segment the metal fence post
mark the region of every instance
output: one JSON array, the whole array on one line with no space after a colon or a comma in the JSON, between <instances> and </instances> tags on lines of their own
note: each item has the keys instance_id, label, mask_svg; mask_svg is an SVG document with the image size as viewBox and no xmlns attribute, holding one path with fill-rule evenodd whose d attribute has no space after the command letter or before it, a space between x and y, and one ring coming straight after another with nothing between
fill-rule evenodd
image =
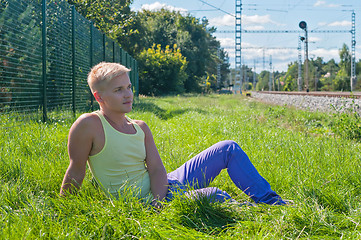
<instances>
[{"instance_id":1,"label":"metal fence post","mask_svg":"<svg viewBox=\"0 0 361 240\"><path fill-rule=\"evenodd\" d=\"M125 52L122 48L121 55L121 62L123 66L126 66L125 53Z\"/></svg>"},{"instance_id":2,"label":"metal fence post","mask_svg":"<svg viewBox=\"0 0 361 240\"><path fill-rule=\"evenodd\" d=\"M128 54L129 53L125 52L125 65L128 69L129 67L128 62L129 64L128 58Z\"/></svg>"},{"instance_id":3,"label":"metal fence post","mask_svg":"<svg viewBox=\"0 0 361 240\"><path fill-rule=\"evenodd\" d=\"M120 56L120 62L123 66L124 65L123 62L123 50L124 49L120 48L120 54L119 52Z\"/></svg>"},{"instance_id":4,"label":"metal fence post","mask_svg":"<svg viewBox=\"0 0 361 240\"><path fill-rule=\"evenodd\" d=\"M139 79L138 64L136 60L135 62L135 72L136 70L135 75L136 91L136 97L139 97Z\"/></svg>"},{"instance_id":5,"label":"metal fence post","mask_svg":"<svg viewBox=\"0 0 361 240\"><path fill-rule=\"evenodd\" d=\"M114 64L115 60L115 43L113 40L112 42L113 55L112 58L114 60L112 60Z\"/></svg>"},{"instance_id":6,"label":"metal fence post","mask_svg":"<svg viewBox=\"0 0 361 240\"><path fill-rule=\"evenodd\" d=\"M131 59L131 71L132 69L131 73L132 81L132 85L135 86L135 80L134 76L135 78L134 71L134 61L135 60Z\"/></svg>"},{"instance_id":7,"label":"metal fence post","mask_svg":"<svg viewBox=\"0 0 361 240\"><path fill-rule=\"evenodd\" d=\"M75 117L76 109L76 100L75 102L76 93L75 74L76 74L75 67L75 28L75 7L74 4L71 8L72 24L72 105L73 117Z\"/></svg>"},{"instance_id":8,"label":"metal fence post","mask_svg":"<svg viewBox=\"0 0 361 240\"><path fill-rule=\"evenodd\" d=\"M90 52L89 50L90 54L90 68L94 67L93 66L93 43L94 45L93 38L93 24L90 20ZM90 97L91 111L94 111L94 102L92 93L90 90Z\"/></svg>"},{"instance_id":9,"label":"metal fence post","mask_svg":"<svg viewBox=\"0 0 361 240\"><path fill-rule=\"evenodd\" d=\"M122 60L122 52L123 50L120 46L119 57L119 63L123 65Z\"/></svg>"},{"instance_id":10,"label":"metal fence post","mask_svg":"<svg viewBox=\"0 0 361 240\"><path fill-rule=\"evenodd\" d=\"M43 95L42 102L43 100L42 106L43 104L42 115L42 121L45 122L47 121L47 70L46 72L47 66L47 48L46 50L47 44L47 29L46 20L47 22L46 13L47 13L46 6L46 0L42 0L42 83L43 87L42 91Z\"/></svg>"},{"instance_id":11,"label":"metal fence post","mask_svg":"<svg viewBox=\"0 0 361 240\"><path fill-rule=\"evenodd\" d=\"M103 34L103 61L107 60L106 59L106 36L107 35Z\"/></svg>"}]
</instances>

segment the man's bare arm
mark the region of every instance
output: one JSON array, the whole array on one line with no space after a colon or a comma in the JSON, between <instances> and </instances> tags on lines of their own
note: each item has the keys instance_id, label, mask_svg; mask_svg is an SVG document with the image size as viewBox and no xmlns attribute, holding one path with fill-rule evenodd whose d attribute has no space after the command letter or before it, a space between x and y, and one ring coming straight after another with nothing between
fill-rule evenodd
<instances>
[{"instance_id":1,"label":"man's bare arm","mask_svg":"<svg viewBox=\"0 0 361 240\"><path fill-rule=\"evenodd\" d=\"M92 132L92 120L90 114L84 114L75 121L71 128L69 133L68 144L68 151L70 163L63 179L62 186L61 185L60 195L65 195L69 192L70 193L74 192L74 190L80 188L81 185L85 176L86 169L86 165L92 146L93 141Z\"/></svg>"},{"instance_id":2,"label":"man's bare arm","mask_svg":"<svg viewBox=\"0 0 361 240\"><path fill-rule=\"evenodd\" d=\"M148 126L142 121L137 121L138 125L141 127L145 134L146 159L147 168L150 177L151 189L153 195L155 199L159 200L163 200L166 196L168 191L168 183L167 174L164 166L162 162L154 141L152 134Z\"/></svg>"}]
</instances>

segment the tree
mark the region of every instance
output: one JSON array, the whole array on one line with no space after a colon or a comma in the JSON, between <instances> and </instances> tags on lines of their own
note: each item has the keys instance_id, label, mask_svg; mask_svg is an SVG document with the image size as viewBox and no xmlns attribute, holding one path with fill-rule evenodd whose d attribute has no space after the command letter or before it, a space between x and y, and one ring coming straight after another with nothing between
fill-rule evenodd
<instances>
[{"instance_id":1,"label":"tree","mask_svg":"<svg viewBox=\"0 0 361 240\"><path fill-rule=\"evenodd\" d=\"M188 77L184 83L184 87L187 92L197 92L201 91L202 81L208 76L212 76L217 74L217 64L224 62L225 54L221 55L222 59L217 56L217 51L221 45L211 34L216 30L213 28L207 28L207 21L201 21L188 14L184 16L178 12L162 9L158 11L152 11L144 10L137 13L135 19L135 24L138 28L138 32L130 37L131 41L125 40L119 40L123 48L134 55L136 58L140 51L150 48L154 44L159 44L163 47L168 45L170 46L177 44L182 54L188 62L186 70Z\"/></svg>"},{"instance_id":2,"label":"tree","mask_svg":"<svg viewBox=\"0 0 361 240\"><path fill-rule=\"evenodd\" d=\"M188 63L185 70L188 77L184 83L184 87L187 92L197 92L201 91L201 84L203 79L207 76L212 76L217 74L217 63L224 67L223 73L224 77L228 74L224 68L228 67L225 61L226 55L217 56L217 51L220 47L220 43L212 35L216 29L207 27L208 23L206 19L201 21L190 14L184 16L178 12L162 9L158 11L153 11L143 10L139 12L132 12L129 7L133 0L68 0L69 3L73 4L80 13L87 18L93 21L96 27L120 44L122 48L136 59L141 60L138 56L145 50L152 48L153 44L160 45L164 50L165 46L172 46L176 44ZM146 65L139 63L139 68Z\"/></svg>"},{"instance_id":3,"label":"tree","mask_svg":"<svg viewBox=\"0 0 361 240\"><path fill-rule=\"evenodd\" d=\"M132 27L133 23L133 13L130 8L130 4L134 1L132 0L68 0L69 3L75 6L76 10L83 16L92 21L94 25L109 37L114 40L131 35L136 30Z\"/></svg>"},{"instance_id":4,"label":"tree","mask_svg":"<svg viewBox=\"0 0 361 240\"><path fill-rule=\"evenodd\" d=\"M325 75L326 73L323 68L325 64L323 61L324 60L320 57L318 57L315 59L312 58L309 62L309 89L312 91L320 90L320 87L322 87L322 84L320 80L319 80L321 76ZM316 85L317 83L317 87Z\"/></svg>"},{"instance_id":5,"label":"tree","mask_svg":"<svg viewBox=\"0 0 361 240\"><path fill-rule=\"evenodd\" d=\"M282 91L283 89L283 87L281 83L282 82L284 78L283 77L284 73L282 72L276 71L272 74L274 74L275 91Z\"/></svg>"},{"instance_id":6,"label":"tree","mask_svg":"<svg viewBox=\"0 0 361 240\"><path fill-rule=\"evenodd\" d=\"M361 60L360 58L358 62L356 62L356 73L357 77L356 86L354 87L355 91L361 91Z\"/></svg>"},{"instance_id":7,"label":"tree","mask_svg":"<svg viewBox=\"0 0 361 240\"><path fill-rule=\"evenodd\" d=\"M347 90L348 92L350 89L350 82L351 62L351 57L349 49L346 44L343 44L342 50L341 48L339 52L340 60L340 64L339 62L340 69L337 73L337 74L333 82L334 90L338 90L343 91Z\"/></svg>"},{"instance_id":8,"label":"tree","mask_svg":"<svg viewBox=\"0 0 361 240\"><path fill-rule=\"evenodd\" d=\"M344 67L342 67L338 72L334 80L334 86L333 90L340 91L349 91L350 89L350 78L347 73Z\"/></svg>"},{"instance_id":9,"label":"tree","mask_svg":"<svg viewBox=\"0 0 361 240\"><path fill-rule=\"evenodd\" d=\"M251 90L252 88L252 84L250 85L248 84L254 82L252 81L253 77L253 73L251 68L246 65L242 65L242 73L243 77L242 88L244 90Z\"/></svg>"},{"instance_id":10,"label":"tree","mask_svg":"<svg viewBox=\"0 0 361 240\"><path fill-rule=\"evenodd\" d=\"M220 69L221 73L221 88L224 87L228 87L229 83L229 75L231 71L230 70L230 65L229 60L228 53L223 50L225 49L221 49L220 54L220 56L219 61L223 61L221 63Z\"/></svg>"},{"instance_id":11,"label":"tree","mask_svg":"<svg viewBox=\"0 0 361 240\"><path fill-rule=\"evenodd\" d=\"M297 85L294 78L293 79L291 75L287 75L289 76L286 75L287 76L285 80L284 86L283 90L284 88L284 91L293 91L297 90Z\"/></svg>"},{"instance_id":12,"label":"tree","mask_svg":"<svg viewBox=\"0 0 361 240\"><path fill-rule=\"evenodd\" d=\"M270 72L265 70L261 72L258 77L258 83L256 85L256 89L259 91L268 91L269 89L269 78Z\"/></svg>"},{"instance_id":13,"label":"tree","mask_svg":"<svg viewBox=\"0 0 361 240\"><path fill-rule=\"evenodd\" d=\"M339 67L336 63L334 59L332 59L327 62L327 63L323 65L322 69L323 75L321 75L320 79L321 91L333 91L334 89L334 81L333 81L339 69Z\"/></svg>"},{"instance_id":14,"label":"tree","mask_svg":"<svg viewBox=\"0 0 361 240\"><path fill-rule=\"evenodd\" d=\"M283 90L286 91L294 91L298 90L298 81L297 83L298 77L298 62L294 62L288 65L288 69L284 77L284 86Z\"/></svg>"},{"instance_id":15,"label":"tree","mask_svg":"<svg viewBox=\"0 0 361 240\"><path fill-rule=\"evenodd\" d=\"M342 49L339 50L340 62L339 64L340 68L344 68L345 71L348 76L350 76L351 68L351 55L348 46L345 44L343 44Z\"/></svg>"}]
</instances>

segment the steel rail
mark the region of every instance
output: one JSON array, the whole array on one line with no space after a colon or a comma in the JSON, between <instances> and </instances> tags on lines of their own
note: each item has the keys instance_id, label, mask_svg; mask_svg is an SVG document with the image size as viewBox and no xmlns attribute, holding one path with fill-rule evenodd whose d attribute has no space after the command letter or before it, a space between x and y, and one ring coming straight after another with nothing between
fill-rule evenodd
<instances>
[{"instance_id":1,"label":"steel rail","mask_svg":"<svg viewBox=\"0 0 361 240\"><path fill-rule=\"evenodd\" d=\"M312 96L323 97L329 97L350 98L361 99L361 92L316 92L318 91L312 92L298 92L276 91L257 91L257 93L262 94L273 94L292 95Z\"/></svg>"}]
</instances>

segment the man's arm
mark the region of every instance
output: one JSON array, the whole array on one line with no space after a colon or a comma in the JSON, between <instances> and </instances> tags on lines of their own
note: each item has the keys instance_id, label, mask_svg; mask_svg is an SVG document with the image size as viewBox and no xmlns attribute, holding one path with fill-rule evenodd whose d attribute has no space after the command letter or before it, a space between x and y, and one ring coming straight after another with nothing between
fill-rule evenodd
<instances>
[{"instance_id":1,"label":"man's arm","mask_svg":"<svg viewBox=\"0 0 361 240\"><path fill-rule=\"evenodd\" d=\"M166 197L168 190L168 183L167 174L157 149L151 132L149 128L145 122L141 121L136 121L139 126L141 127L145 134L146 161L147 168L150 178L151 190L153 195L155 199L162 200Z\"/></svg>"},{"instance_id":2,"label":"man's arm","mask_svg":"<svg viewBox=\"0 0 361 240\"><path fill-rule=\"evenodd\" d=\"M62 186L61 185L60 195L66 195L68 192L71 193L76 189L80 188L86 172L86 163L91 150L93 141L91 123L91 116L87 114L84 114L75 121L70 130L68 140L68 151L70 163L63 179Z\"/></svg>"}]
</instances>

